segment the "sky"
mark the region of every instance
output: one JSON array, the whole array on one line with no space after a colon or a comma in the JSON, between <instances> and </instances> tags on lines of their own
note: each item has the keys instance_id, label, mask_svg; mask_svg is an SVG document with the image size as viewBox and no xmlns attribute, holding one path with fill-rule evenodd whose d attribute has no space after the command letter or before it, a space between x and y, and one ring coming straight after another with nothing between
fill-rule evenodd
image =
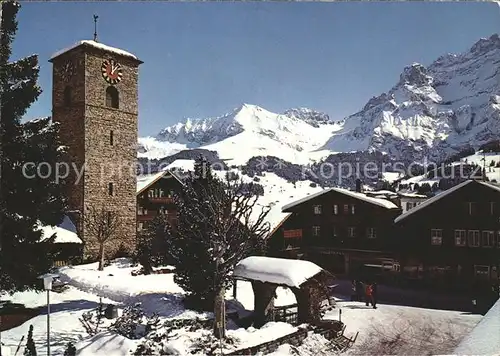
<instances>
[{"instance_id":1,"label":"sky","mask_svg":"<svg viewBox=\"0 0 500 356\"><path fill-rule=\"evenodd\" d=\"M313 2L76 2L23 2L18 17L19 27L13 50L13 60L36 52L40 61L40 84L44 92L26 114L26 118L49 116L51 112L52 65L47 61L53 53L83 39L93 39L93 14L99 15L98 34L100 42L132 52L145 62L140 66L139 93L139 136L154 136L163 128L188 118L220 116L245 103L258 105L272 112L281 112L293 107L306 107L325 112L335 119L341 119L360 110L371 97L387 91L397 82L404 67L414 62L427 65L444 53L459 53L469 49L479 38L500 32L500 8L496 3L476 2L348 2L335 3Z\"/></svg>"}]
</instances>

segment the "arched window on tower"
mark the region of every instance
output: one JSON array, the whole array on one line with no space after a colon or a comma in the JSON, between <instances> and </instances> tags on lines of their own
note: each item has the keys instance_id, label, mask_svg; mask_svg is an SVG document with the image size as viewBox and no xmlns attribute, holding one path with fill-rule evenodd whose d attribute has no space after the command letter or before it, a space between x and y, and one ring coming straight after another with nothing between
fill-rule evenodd
<instances>
[{"instance_id":1,"label":"arched window on tower","mask_svg":"<svg viewBox=\"0 0 500 356\"><path fill-rule=\"evenodd\" d=\"M109 107L117 109L119 108L119 95L118 91L115 87L111 86L109 86L106 90L106 106Z\"/></svg>"},{"instance_id":2,"label":"arched window on tower","mask_svg":"<svg viewBox=\"0 0 500 356\"><path fill-rule=\"evenodd\" d=\"M64 106L70 106L72 101L72 88L68 86L66 88L65 86L63 97L64 95L63 101L64 99Z\"/></svg>"}]
</instances>

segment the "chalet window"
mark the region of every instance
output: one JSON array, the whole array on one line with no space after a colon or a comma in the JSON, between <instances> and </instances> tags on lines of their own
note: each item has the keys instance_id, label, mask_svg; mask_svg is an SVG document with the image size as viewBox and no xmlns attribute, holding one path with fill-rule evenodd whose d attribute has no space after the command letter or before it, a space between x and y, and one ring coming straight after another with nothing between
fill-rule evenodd
<instances>
[{"instance_id":1,"label":"chalet window","mask_svg":"<svg viewBox=\"0 0 500 356\"><path fill-rule=\"evenodd\" d=\"M349 205L345 204L343 207L343 210L344 214L348 214L349 212Z\"/></svg>"},{"instance_id":2,"label":"chalet window","mask_svg":"<svg viewBox=\"0 0 500 356\"><path fill-rule=\"evenodd\" d=\"M442 245L442 229L431 229L431 244L434 245Z\"/></svg>"},{"instance_id":3,"label":"chalet window","mask_svg":"<svg viewBox=\"0 0 500 356\"><path fill-rule=\"evenodd\" d=\"M119 95L118 91L115 87L111 86L109 86L106 90L106 106L112 108L118 109L119 107Z\"/></svg>"},{"instance_id":4,"label":"chalet window","mask_svg":"<svg viewBox=\"0 0 500 356\"><path fill-rule=\"evenodd\" d=\"M469 230L468 233L468 245L471 247L478 247L480 244L480 235L478 230Z\"/></svg>"},{"instance_id":5,"label":"chalet window","mask_svg":"<svg viewBox=\"0 0 500 356\"><path fill-rule=\"evenodd\" d=\"M143 229L143 223L141 222L139 223L138 224L138 228L137 229L138 231L142 231Z\"/></svg>"},{"instance_id":6,"label":"chalet window","mask_svg":"<svg viewBox=\"0 0 500 356\"><path fill-rule=\"evenodd\" d=\"M142 207L140 207L139 205L137 214L140 215L147 215L148 212L146 208Z\"/></svg>"},{"instance_id":7,"label":"chalet window","mask_svg":"<svg viewBox=\"0 0 500 356\"><path fill-rule=\"evenodd\" d=\"M367 238L376 238L376 228L367 228Z\"/></svg>"},{"instance_id":8,"label":"chalet window","mask_svg":"<svg viewBox=\"0 0 500 356\"><path fill-rule=\"evenodd\" d=\"M112 129L110 132L109 138L110 142L111 147L112 146L114 145L114 133Z\"/></svg>"},{"instance_id":9,"label":"chalet window","mask_svg":"<svg viewBox=\"0 0 500 356\"><path fill-rule=\"evenodd\" d=\"M464 230L455 230L455 245L458 246L465 246L466 244L466 231Z\"/></svg>"},{"instance_id":10,"label":"chalet window","mask_svg":"<svg viewBox=\"0 0 500 356\"><path fill-rule=\"evenodd\" d=\"M351 214L355 214L355 205L353 205L355 204L351 205Z\"/></svg>"},{"instance_id":11,"label":"chalet window","mask_svg":"<svg viewBox=\"0 0 500 356\"><path fill-rule=\"evenodd\" d=\"M482 246L485 247L494 247L496 242L495 235L493 231L482 231Z\"/></svg>"},{"instance_id":12,"label":"chalet window","mask_svg":"<svg viewBox=\"0 0 500 356\"><path fill-rule=\"evenodd\" d=\"M477 207L475 202L470 202L466 203L468 204L468 214L471 215L476 215L477 211Z\"/></svg>"},{"instance_id":13,"label":"chalet window","mask_svg":"<svg viewBox=\"0 0 500 356\"><path fill-rule=\"evenodd\" d=\"M333 206L334 210L334 214L337 215L338 215L339 209L338 205L336 204Z\"/></svg>"},{"instance_id":14,"label":"chalet window","mask_svg":"<svg viewBox=\"0 0 500 356\"><path fill-rule=\"evenodd\" d=\"M474 274L476 278L481 279L489 279L490 269L490 267L485 265L474 265Z\"/></svg>"},{"instance_id":15,"label":"chalet window","mask_svg":"<svg viewBox=\"0 0 500 356\"><path fill-rule=\"evenodd\" d=\"M70 106L72 102L72 88L68 86L66 87L65 87L63 95L64 106Z\"/></svg>"},{"instance_id":16,"label":"chalet window","mask_svg":"<svg viewBox=\"0 0 500 356\"><path fill-rule=\"evenodd\" d=\"M490 202L490 213L491 215L495 215L495 202Z\"/></svg>"},{"instance_id":17,"label":"chalet window","mask_svg":"<svg viewBox=\"0 0 500 356\"><path fill-rule=\"evenodd\" d=\"M320 234L320 226L313 226L312 229L313 233L313 236L319 236Z\"/></svg>"},{"instance_id":18,"label":"chalet window","mask_svg":"<svg viewBox=\"0 0 500 356\"><path fill-rule=\"evenodd\" d=\"M108 194L109 196L113 196L114 194L114 188L113 183L109 183L108 186Z\"/></svg>"},{"instance_id":19,"label":"chalet window","mask_svg":"<svg viewBox=\"0 0 500 356\"><path fill-rule=\"evenodd\" d=\"M322 206L320 205L314 205L313 210L314 208L314 214L316 215L320 215L322 212Z\"/></svg>"},{"instance_id":20,"label":"chalet window","mask_svg":"<svg viewBox=\"0 0 500 356\"><path fill-rule=\"evenodd\" d=\"M159 188L154 188L156 189L150 189L148 192L149 199L150 198L156 198L165 197L165 192L164 190Z\"/></svg>"},{"instance_id":21,"label":"chalet window","mask_svg":"<svg viewBox=\"0 0 500 356\"><path fill-rule=\"evenodd\" d=\"M333 237L337 237L338 236L337 234L337 230L336 226L333 226L332 229L332 235Z\"/></svg>"},{"instance_id":22,"label":"chalet window","mask_svg":"<svg viewBox=\"0 0 500 356\"><path fill-rule=\"evenodd\" d=\"M355 236L356 230L355 232L355 227L348 227L348 236L351 237L355 237Z\"/></svg>"}]
</instances>

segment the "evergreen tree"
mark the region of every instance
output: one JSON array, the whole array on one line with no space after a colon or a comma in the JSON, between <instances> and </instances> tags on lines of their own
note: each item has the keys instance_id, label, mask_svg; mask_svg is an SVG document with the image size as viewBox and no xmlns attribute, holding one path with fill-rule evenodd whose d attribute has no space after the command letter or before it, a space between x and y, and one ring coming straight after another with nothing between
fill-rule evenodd
<instances>
[{"instance_id":1,"label":"evergreen tree","mask_svg":"<svg viewBox=\"0 0 500 356\"><path fill-rule=\"evenodd\" d=\"M26 345L24 352L24 356L35 356L37 355L35 345L33 339L33 325L30 325L29 329L28 334Z\"/></svg>"},{"instance_id":2,"label":"evergreen tree","mask_svg":"<svg viewBox=\"0 0 500 356\"><path fill-rule=\"evenodd\" d=\"M63 152L58 137L58 126L48 118L21 123L21 119L32 103L36 101L41 92L37 82L39 69L37 56L33 55L13 62L9 62L12 44L17 28L16 18L20 5L13 1L3 1L2 5L2 16L0 42L0 83L1 87L0 136L0 290L11 291L35 288L41 288L42 284L37 277L46 272L52 265L52 257L47 254L39 241L41 237L40 225L56 225L61 222L66 204L62 193L64 188L56 172L56 164L62 161Z\"/></svg>"},{"instance_id":3,"label":"evergreen tree","mask_svg":"<svg viewBox=\"0 0 500 356\"><path fill-rule=\"evenodd\" d=\"M186 291L190 307L197 307L205 310L214 307L216 321L220 322L221 328L215 328L216 336L223 337L225 328L223 315L224 291L231 283L231 273L235 265L242 259L252 254L262 253L265 240L269 231L269 224L264 221L270 209L264 208L256 215L257 196L251 194L252 190L244 186L242 182L230 181L223 182L214 177L206 160L201 157L196 160L194 173L186 180L183 188L175 198L178 211L178 220L175 226L168 225L167 229L169 254L176 268L175 281Z\"/></svg>"},{"instance_id":4,"label":"evergreen tree","mask_svg":"<svg viewBox=\"0 0 500 356\"><path fill-rule=\"evenodd\" d=\"M167 233L166 233L168 221L165 215L161 214L155 217L145 231L141 232L138 237L138 242L136 252L136 260L143 266L144 274L151 274L154 267L160 266L168 263L168 254Z\"/></svg>"},{"instance_id":5,"label":"evergreen tree","mask_svg":"<svg viewBox=\"0 0 500 356\"><path fill-rule=\"evenodd\" d=\"M68 342L68 343L64 352L64 356L76 356L76 349L75 345L71 342Z\"/></svg>"}]
</instances>

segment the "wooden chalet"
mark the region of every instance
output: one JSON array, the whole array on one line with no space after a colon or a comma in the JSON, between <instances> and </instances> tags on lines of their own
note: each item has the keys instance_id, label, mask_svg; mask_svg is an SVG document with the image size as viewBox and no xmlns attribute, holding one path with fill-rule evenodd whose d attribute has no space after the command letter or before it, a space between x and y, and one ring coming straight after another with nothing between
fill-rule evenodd
<instances>
[{"instance_id":1,"label":"wooden chalet","mask_svg":"<svg viewBox=\"0 0 500 356\"><path fill-rule=\"evenodd\" d=\"M403 276L433 286L473 288L473 286L486 286L498 283L500 263L500 186L495 184L478 180L467 180L423 202L395 219L399 256L400 268Z\"/></svg>"},{"instance_id":2,"label":"wooden chalet","mask_svg":"<svg viewBox=\"0 0 500 356\"><path fill-rule=\"evenodd\" d=\"M177 213L174 201L174 194L182 188L184 183L176 174L169 170L165 170L154 174L143 175L137 176L137 232L141 231L146 228L151 221L159 214L165 214L170 222L174 224L177 219Z\"/></svg>"},{"instance_id":3,"label":"wooden chalet","mask_svg":"<svg viewBox=\"0 0 500 356\"><path fill-rule=\"evenodd\" d=\"M276 257L301 258L309 260L338 275L344 274L355 275L359 273L366 267L387 265L392 269L392 253L394 246L393 234L394 220L401 212L400 208L394 203L386 199L367 196L361 192L361 185L358 181L357 192L339 188L329 188L308 196L284 206L281 211L289 214L272 233L269 240L269 252Z\"/></svg>"}]
</instances>

